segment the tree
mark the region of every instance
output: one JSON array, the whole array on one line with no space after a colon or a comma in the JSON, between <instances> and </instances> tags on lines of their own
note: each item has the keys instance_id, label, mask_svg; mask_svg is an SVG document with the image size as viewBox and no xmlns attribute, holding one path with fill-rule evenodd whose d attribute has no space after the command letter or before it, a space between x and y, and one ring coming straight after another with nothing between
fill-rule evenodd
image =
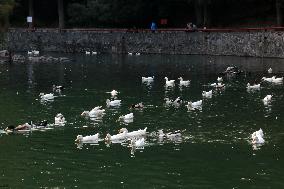
<instances>
[{"instance_id":1,"label":"tree","mask_svg":"<svg viewBox=\"0 0 284 189\"><path fill-rule=\"evenodd\" d=\"M58 17L59 23L59 29L63 29L65 26L64 10L64 0L58 0L58 15L59 19Z\"/></svg>"},{"instance_id":2,"label":"tree","mask_svg":"<svg viewBox=\"0 0 284 189\"><path fill-rule=\"evenodd\" d=\"M0 30L6 30L9 26L9 17L12 12L13 8L14 8L15 4L14 0L2 0L1 4L0 5Z\"/></svg>"},{"instance_id":3,"label":"tree","mask_svg":"<svg viewBox=\"0 0 284 189\"><path fill-rule=\"evenodd\" d=\"M281 11L282 5L282 0L276 0L276 14L277 26L282 26L282 19L283 21L282 14L282 9Z\"/></svg>"}]
</instances>

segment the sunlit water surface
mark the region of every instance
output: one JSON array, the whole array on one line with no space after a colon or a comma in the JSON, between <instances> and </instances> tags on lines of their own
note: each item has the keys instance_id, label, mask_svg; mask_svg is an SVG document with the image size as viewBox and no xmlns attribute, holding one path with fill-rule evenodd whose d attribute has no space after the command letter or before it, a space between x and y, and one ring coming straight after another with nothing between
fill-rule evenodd
<instances>
[{"instance_id":1,"label":"sunlit water surface","mask_svg":"<svg viewBox=\"0 0 284 189\"><path fill-rule=\"evenodd\" d=\"M8 125L12 124L16 125L30 121L39 121L45 119L50 123L54 123L54 116L60 111L65 117L68 123L63 127L52 127L48 130L8 135L4 133L0 134L0 188L219 188L284 188L284 144L284 116L283 85L274 85L263 83L260 91L250 92L246 90L246 83L259 83L263 76L284 76L284 61L277 59L263 59L228 57L184 56L163 56L157 55L123 56L100 55L94 56L75 55L70 57L75 61L67 63L32 63L9 65L0 65L0 128L4 129ZM148 127L145 148L133 150L129 146L129 142L106 144L103 140L97 143L77 145L74 141L78 134L89 135L99 132L103 139L108 132L115 135L120 127L125 127L130 131ZM218 74L231 65L236 65L246 73L238 77L224 77L225 90L214 90L212 99L204 99L202 110L188 111L185 105L187 101L196 101L202 99L201 91L212 89L206 85L216 81ZM81 112L100 105L107 111L102 119L90 120L80 116ZM53 84L65 86L65 90L51 102L41 103L39 93L51 93ZM189 87L179 87L177 82L175 88L165 88L165 75L170 79L176 79L181 76L192 81ZM255 149L250 142L250 135L259 128L263 128L265 144ZM107 108L105 101L111 97L108 92L114 89L119 91L117 98L123 101L119 108ZM173 139L162 139L153 134L161 128L166 132L181 130L183 136ZM180 96L184 102L181 107L165 107L164 98L174 99ZM134 112L134 121L128 124L117 121L119 116L123 115ZM154 82L150 85L141 84L141 76L155 76ZM129 110L129 105L143 102L146 107L142 110ZM269 94L273 95L272 103L268 106L263 105L262 99ZM274 74L267 74L268 67L273 68Z\"/></svg>"}]
</instances>

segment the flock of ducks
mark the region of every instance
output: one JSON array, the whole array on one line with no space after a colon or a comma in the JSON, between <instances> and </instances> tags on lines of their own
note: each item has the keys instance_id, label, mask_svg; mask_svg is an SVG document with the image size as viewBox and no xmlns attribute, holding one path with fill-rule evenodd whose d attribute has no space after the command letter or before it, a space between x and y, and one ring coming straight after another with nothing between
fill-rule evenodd
<instances>
[{"instance_id":1,"label":"flock of ducks","mask_svg":"<svg viewBox=\"0 0 284 189\"><path fill-rule=\"evenodd\" d=\"M99 133L89 136L77 135L75 142L78 143L94 143L103 140L109 143L115 143L123 141L130 141L129 144L132 148L143 148L145 145L145 137L147 134L147 127L145 128L130 132L125 128L121 128L117 134L113 134L107 133L103 139ZM7 133L36 130L36 129L49 127L46 121L35 124L31 123L27 123L17 126L9 126L5 129ZM105 110L101 106L97 106L92 109L81 112L81 116L88 118L94 118L103 117L105 114ZM54 92L62 93L61 92L65 87L53 85L52 89L54 93L48 93L49 94L40 93L40 100L44 102L47 101L53 101L55 97ZM111 96L111 99L106 99L106 107L119 107L122 101L117 99L118 91L113 90L108 92ZM263 139L264 135L262 129L256 131L251 135L250 140L251 144L256 145L261 145L266 141ZM182 135L181 131L177 131L168 133L164 133L163 130L158 130L156 136L160 139L166 138L170 139L183 136ZM186 105L188 111L202 110L203 99L194 102L188 101ZM165 106L181 106L184 102L179 96L174 100L170 100L169 98L165 98ZM58 113L54 119L54 126L63 126L67 123L62 113ZM125 115L119 116L118 120L127 123L132 123L134 119L134 115L132 112ZM261 81L280 84L283 83L283 77L279 78L274 76L270 78L263 77ZM208 85L216 89L224 88L223 79L222 77L218 77L216 82ZM242 72L235 67L228 67L224 73L229 74L238 74ZM175 86L176 81L167 77L165 77L165 86L166 88ZM142 77L141 80L143 84L151 84L155 79L153 75L152 77ZM213 90L202 91L202 97L206 99L208 98L212 98ZM190 80L185 80L181 77L179 77L179 86L190 86ZM256 84L252 85L248 82L247 87L248 91L260 89L260 84ZM145 105L141 102L137 104L132 104L130 108L139 109L143 109ZM271 102L273 95L268 95L264 97L263 102L266 105ZM273 73L271 67L268 71L269 75Z\"/></svg>"}]
</instances>

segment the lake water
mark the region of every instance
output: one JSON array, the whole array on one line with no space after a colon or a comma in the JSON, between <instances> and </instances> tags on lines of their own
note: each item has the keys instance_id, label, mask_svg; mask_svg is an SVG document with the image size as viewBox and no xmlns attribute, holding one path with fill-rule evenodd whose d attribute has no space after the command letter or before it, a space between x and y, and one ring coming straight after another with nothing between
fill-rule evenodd
<instances>
[{"instance_id":1,"label":"lake water","mask_svg":"<svg viewBox=\"0 0 284 189\"><path fill-rule=\"evenodd\" d=\"M31 121L36 122L45 119L50 123L54 123L54 116L60 111L65 117L67 122L65 126L42 131L36 131L20 134L0 134L0 188L170 188L284 188L284 114L283 85L273 85L262 82L260 91L250 92L246 90L246 83L259 83L263 76L284 76L284 60L229 57L185 56L156 55L124 56L100 55L95 56L73 55L74 62L64 63L32 63L9 65L0 65L0 129L12 124L16 125ZM89 135L99 132L103 139L108 132L115 135L122 126L131 131L148 127L144 149L133 149L129 147L129 141L108 144L103 141L91 144L76 145L74 141L78 134ZM196 101L202 99L201 91L213 89L207 85L215 82L219 73L231 65L236 65L246 73L236 77L224 77L225 90L214 90L212 99L204 99L202 110L188 111L184 104L179 107L166 107L164 97L174 99L180 96L185 101ZM39 92L51 93L53 84L66 86L61 95L57 94L53 102L42 103L39 98ZM107 111L102 119L91 120L80 116L82 112L100 105ZM165 76L176 80L181 76L192 81L188 87L179 87L177 82L175 88L165 88ZM250 135L259 128L263 128L265 143L255 149L250 142ZM119 91L117 98L123 101L119 108L107 108L105 101L111 97L108 92L114 89ZM153 134L160 129L169 132L181 130L182 136L174 139L160 138ZM123 115L134 112L134 121L128 124L117 121L119 116ZM154 82L150 85L141 84L141 76L155 76ZM142 110L130 110L129 105L143 102L146 107ZM271 104L266 107L261 100L269 94L273 95ZM266 70L271 67L275 74L269 75Z\"/></svg>"}]
</instances>

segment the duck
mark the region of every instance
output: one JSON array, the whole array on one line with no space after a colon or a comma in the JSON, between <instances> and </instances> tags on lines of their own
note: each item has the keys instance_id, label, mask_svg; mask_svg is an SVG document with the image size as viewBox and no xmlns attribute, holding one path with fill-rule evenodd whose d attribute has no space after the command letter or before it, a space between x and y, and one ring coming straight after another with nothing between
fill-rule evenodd
<instances>
[{"instance_id":1,"label":"duck","mask_svg":"<svg viewBox=\"0 0 284 189\"><path fill-rule=\"evenodd\" d=\"M27 54L29 55L33 55L33 52L32 51L28 51Z\"/></svg>"},{"instance_id":2,"label":"duck","mask_svg":"<svg viewBox=\"0 0 284 189\"><path fill-rule=\"evenodd\" d=\"M114 100L110 101L108 98L106 101L107 106L109 107L110 106L115 107L116 106L120 106L121 102L121 100Z\"/></svg>"},{"instance_id":3,"label":"duck","mask_svg":"<svg viewBox=\"0 0 284 189\"><path fill-rule=\"evenodd\" d=\"M223 82L223 78L222 77L218 77L217 79L218 83L219 83Z\"/></svg>"},{"instance_id":4,"label":"duck","mask_svg":"<svg viewBox=\"0 0 284 189\"><path fill-rule=\"evenodd\" d=\"M272 78L272 82L275 83L282 83L283 81L283 77L277 78L275 77L277 76L273 76Z\"/></svg>"},{"instance_id":5,"label":"duck","mask_svg":"<svg viewBox=\"0 0 284 189\"><path fill-rule=\"evenodd\" d=\"M84 138L82 135L77 135L77 139L76 137L75 142L81 143L90 142L98 141L99 139L99 133L98 133L94 135L85 136Z\"/></svg>"},{"instance_id":6,"label":"duck","mask_svg":"<svg viewBox=\"0 0 284 189\"><path fill-rule=\"evenodd\" d=\"M37 50L32 50L32 55L37 56L39 55L39 51Z\"/></svg>"},{"instance_id":7,"label":"duck","mask_svg":"<svg viewBox=\"0 0 284 189\"><path fill-rule=\"evenodd\" d=\"M136 52L136 56L140 56L142 54L140 52Z\"/></svg>"},{"instance_id":8,"label":"duck","mask_svg":"<svg viewBox=\"0 0 284 189\"><path fill-rule=\"evenodd\" d=\"M147 127L143 128L145 129L140 129L136 131L128 132L129 131L125 128L121 128L119 131L119 133L121 133L126 132L126 136L129 138L137 137L141 136L146 135L146 133Z\"/></svg>"},{"instance_id":9,"label":"duck","mask_svg":"<svg viewBox=\"0 0 284 189\"><path fill-rule=\"evenodd\" d=\"M264 104L267 104L271 102L272 98L273 95L269 95L265 96L263 100Z\"/></svg>"},{"instance_id":10,"label":"duck","mask_svg":"<svg viewBox=\"0 0 284 189\"><path fill-rule=\"evenodd\" d=\"M202 96L205 98L212 98L212 94L213 94L212 90L208 91L209 92L204 91L202 92Z\"/></svg>"},{"instance_id":11,"label":"duck","mask_svg":"<svg viewBox=\"0 0 284 189\"><path fill-rule=\"evenodd\" d=\"M154 76L150 77L142 77L142 83L148 83L149 81L149 83L154 81Z\"/></svg>"},{"instance_id":12,"label":"duck","mask_svg":"<svg viewBox=\"0 0 284 189\"><path fill-rule=\"evenodd\" d=\"M260 84L250 85L250 83L247 83L247 90L259 90L260 88Z\"/></svg>"},{"instance_id":13,"label":"duck","mask_svg":"<svg viewBox=\"0 0 284 189\"><path fill-rule=\"evenodd\" d=\"M119 120L127 122L129 121L133 121L134 115L133 113L130 113L119 117Z\"/></svg>"},{"instance_id":14,"label":"duck","mask_svg":"<svg viewBox=\"0 0 284 189\"><path fill-rule=\"evenodd\" d=\"M189 102L188 103L186 106L188 109L189 110L201 109L202 107L202 100L198 100L200 101L192 102L191 101Z\"/></svg>"},{"instance_id":15,"label":"duck","mask_svg":"<svg viewBox=\"0 0 284 189\"><path fill-rule=\"evenodd\" d=\"M97 55L98 53L96 51L92 51L91 55L92 54L93 55Z\"/></svg>"},{"instance_id":16,"label":"duck","mask_svg":"<svg viewBox=\"0 0 284 189\"><path fill-rule=\"evenodd\" d=\"M270 78L264 77L263 76L261 80L264 81L269 82L273 82L273 77ZM274 77L275 77L275 76L274 75Z\"/></svg>"},{"instance_id":17,"label":"duck","mask_svg":"<svg viewBox=\"0 0 284 189\"><path fill-rule=\"evenodd\" d=\"M267 70L269 74L272 74L273 71L271 67Z\"/></svg>"},{"instance_id":18,"label":"duck","mask_svg":"<svg viewBox=\"0 0 284 189\"><path fill-rule=\"evenodd\" d=\"M92 53L89 51L85 51L86 56L87 55L90 55Z\"/></svg>"},{"instance_id":19,"label":"duck","mask_svg":"<svg viewBox=\"0 0 284 189\"><path fill-rule=\"evenodd\" d=\"M251 136L252 142L252 144L263 144L265 141L263 138L264 135L262 129L260 128L259 130L254 132Z\"/></svg>"},{"instance_id":20,"label":"duck","mask_svg":"<svg viewBox=\"0 0 284 189\"><path fill-rule=\"evenodd\" d=\"M54 92L61 92L64 88L64 86L59 86L53 85L52 88Z\"/></svg>"},{"instance_id":21,"label":"duck","mask_svg":"<svg viewBox=\"0 0 284 189\"><path fill-rule=\"evenodd\" d=\"M112 97L113 97L117 96L119 92L113 89L111 92L106 92L109 93L110 93Z\"/></svg>"},{"instance_id":22,"label":"duck","mask_svg":"<svg viewBox=\"0 0 284 189\"><path fill-rule=\"evenodd\" d=\"M177 78L180 80L180 84L179 82L180 86L188 86L190 84L190 80L183 80L183 78L181 77Z\"/></svg>"},{"instance_id":23,"label":"duck","mask_svg":"<svg viewBox=\"0 0 284 189\"><path fill-rule=\"evenodd\" d=\"M9 126L5 128L5 131L8 133L12 133L16 131L31 131L32 127L32 123L23 123L25 124L21 124L15 127L14 125L9 125Z\"/></svg>"},{"instance_id":24,"label":"duck","mask_svg":"<svg viewBox=\"0 0 284 189\"><path fill-rule=\"evenodd\" d=\"M173 101L168 98L163 99L165 100L165 105L168 106L172 105Z\"/></svg>"},{"instance_id":25,"label":"duck","mask_svg":"<svg viewBox=\"0 0 284 189\"><path fill-rule=\"evenodd\" d=\"M163 129L159 129L161 130L158 130L158 137L161 138L166 137L172 139L172 138L181 137L181 135L180 131L170 132L165 134L163 131Z\"/></svg>"},{"instance_id":26,"label":"duck","mask_svg":"<svg viewBox=\"0 0 284 189\"><path fill-rule=\"evenodd\" d=\"M166 86L174 86L175 84L175 80L169 80L168 77L165 77L166 82Z\"/></svg>"},{"instance_id":27,"label":"duck","mask_svg":"<svg viewBox=\"0 0 284 189\"><path fill-rule=\"evenodd\" d=\"M143 109L144 107L143 103L141 102L137 104L133 104L129 107L132 109Z\"/></svg>"},{"instance_id":28,"label":"duck","mask_svg":"<svg viewBox=\"0 0 284 189\"><path fill-rule=\"evenodd\" d=\"M98 106L94 108L90 111L83 111L81 114L81 116L92 117L99 117L104 115L105 111L105 109L101 109L102 107L103 106Z\"/></svg>"},{"instance_id":29,"label":"duck","mask_svg":"<svg viewBox=\"0 0 284 189\"><path fill-rule=\"evenodd\" d=\"M173 102L172 104L177 107L181 105L182 103L182 101L180 97L177 97Z\"/></svg>"},{"instance_id":30,"label":"duck","mask_svg":"<svg viewBox=\"0 0 284 189\"><path fill-rule=\"evenodd\" d=\"M128 52L128 55L132 56L134 54L132 52Z\"/></svg>"},{"instance_id":31,"label":"duck","mask_svg":"<svg viewBox=\"0 0 284 189\"><path fill-rule=\"evenodd\" d=\"M66 121L65 120L65 116L64 118L63 114L59 113L55 116L55 121L54 125L63 126L65 125Z\"/></svg>"},{"instance_id":32,"label":"duck","mask_svg":"<svg viewBox=\"0 0 284 189\"><path fill-rule=\"evenodd\" d=\"M226 87L225 86L225 85L221 83L214 83L210 84L211 87L220 88Z\"/></svg>"},{"instance_id":33,"label":"duck","mask_svg":"<svg viewBox=\"0 0 284 189\"><path fill-rule=\"evenodd\" d=\"M54 94L53 93L43 94L45 93L40 93L40 95L39 95L41 98L41 100L48 101L55 99L54 98Z\"/></svg>"},{"instance_id":34,"label":"duck","mask_svg":"<svg viewBox=\"0 0 284 189\"><path fill-rule=\"evenodd\" d=\"M127 137L126 131L122 132L124 133L115 134L117 135L111 135L108 133L105 138L106 141L112 141L121 140L125 140Z\"/></svg>"},{"instance_id":35,"label":"duck","mask_svg":"<svg viewBox=\"0 0 284 189\"><path fill-rule=\"evenodd\" d=\"M137 148L139 148L144 147L145 143L145 139L143 138L141 138L137 140L133 139L131 139L131 146Z\"/></svg>"}]
</instances>

